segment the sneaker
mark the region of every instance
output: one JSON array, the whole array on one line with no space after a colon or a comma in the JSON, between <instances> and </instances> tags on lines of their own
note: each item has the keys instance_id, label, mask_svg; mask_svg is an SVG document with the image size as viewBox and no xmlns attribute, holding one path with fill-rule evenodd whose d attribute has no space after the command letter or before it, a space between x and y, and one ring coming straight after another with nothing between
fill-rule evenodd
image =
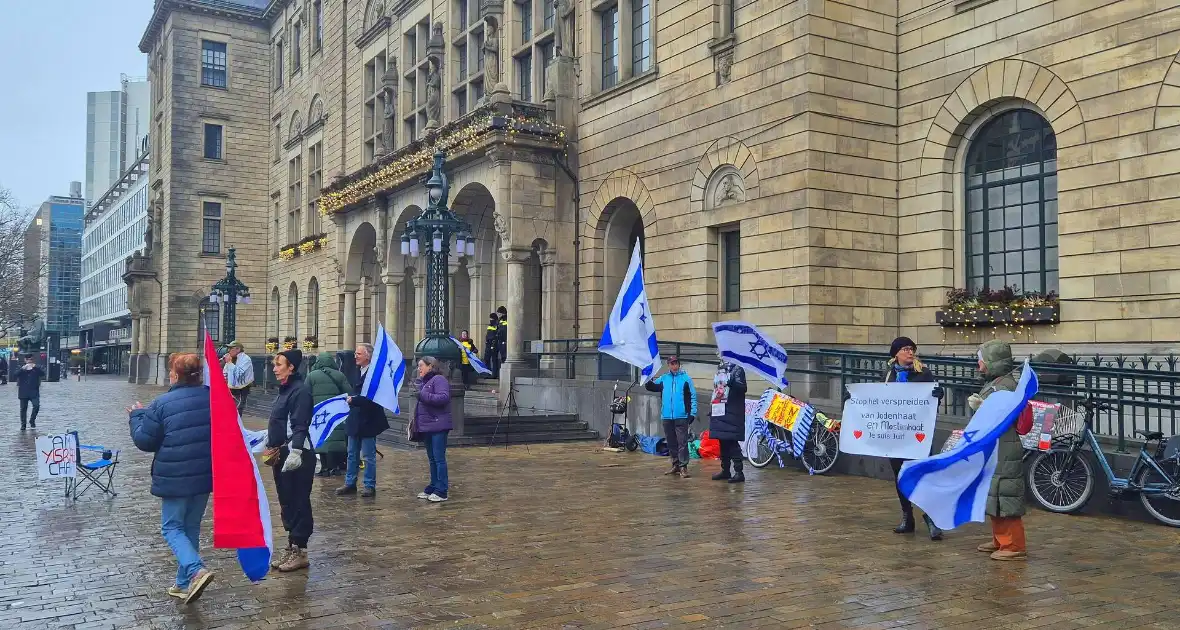
<instances>
[{"instance_id":1,"label":"sneaker","mask_svg":"<svg viewBox=\"0 0 1180 630\"><path fill-rule=\"evenodd\" d=\"M371 498L375 497L376 493L375 488L371 487L364 487L360 492L360 496L363 498Z\"/></svg>"},{"instance_id":2,"label":"sneaker","mask_svg":"<svg viewBox=\"0 0 1180 630\"><path fill-rule=\"evenodd\" d=\"M188 588L182 588L176 585L173 585L167 588L167 595L180 599L186 599L188 594Z\"/></svg>"},{"instance_id":3,"label":"sneaker","mask_svg":"<svg viewBox=\"0 0 1180 630\"><path fill-rule=\"evenodd\" d=\"M276 569L288 560L292 552L293 547L289 544L288 547L281 552L273 556L270 565L271 569Z\"/></svg>"},{"instance_id":4,"label":"sneaker","mask_svg":"<svg viewBox=\"0 0 1180 630\"><path fill-rule=\"evenodd\" d=\"M206 569L200 569L191 581L184 603L189 604L200 598L205 589L213 579L214 575L212 572Z\"/></svg>"},{"instance_id":5,"label":"sneaker","mask_svg":"<svg viewBox=\"0 0 1180 630\"><path fill-rule=\"evenodd\" d=\"M357 493L357 487L354 485L345 485L340 487L335 491L335 495L339 496L352 495Z\"/></svg>"},{"instance_id":6,"label":"sneaker","mask_svg":"<svg viewBox=\"0 0 1180 630\"><path fill-rule=\"evenodd\" d=\"M998 547L993 540L992 542L983 543L977 547L977 551L985 553L992 553L998 551Z\"/></svg>"},{"instance_id":7,"label":"sneaker","mask_svg":"<svg viewBox=\"0 0 1180 630\"><path fill-rule=\"evenodd\" d=\"M448 497L444 495L440 495L436 493L431 493L427 498L428 501L437 503L440 502L444 502L448 500Z\"/></svg>"},{"instance_id":8,"label":"sneaker","mask_svg":"<svg viewBox=\"0 0 1180 630\"><path fill-rule=\"evenodd\" d=\"M306 549L301 549L293 546L290 556L276 569L281 572L291 572L309 567L309 562Z\"/></svg>"},{"instance_id":9,"label":"sneaker","mask_svg":"<svg viewBox=\"0 0 1180 630\"><path fill-rule=\"evenodd\" d=\"M991 559L999 561L1019 561L1026 560L1027 555L1025 551L1016 551L998 550L990 555Z\"/></svg>"},{"instance_id":10,"label":"sneaker","mask_svg":"<svg viewBox=\"0 0 1180 630\"><path fill-rule=\"evenodd\" d=\"M429 493L425 491L424 491L417 494L417 498L420 499L426 500L430 498L431 493Z\"/></svg>"}]
</instances>

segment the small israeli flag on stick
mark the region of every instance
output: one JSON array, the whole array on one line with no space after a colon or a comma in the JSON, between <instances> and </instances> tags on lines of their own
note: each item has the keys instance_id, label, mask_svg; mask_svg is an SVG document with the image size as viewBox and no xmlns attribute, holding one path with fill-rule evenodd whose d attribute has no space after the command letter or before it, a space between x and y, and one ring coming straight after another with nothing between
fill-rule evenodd
<instances>
[{"instance_id":1,"label":"small israeli flag on stick","mask_svg":"<svg viewBox=\"0 0 1180 630\"><path fill-rule=\"evenodd\" d=\"M719 353L724 359L760 374L775 387L786 388L789 384L787 377L787 353L783 348L763 333L754 324L738 321L716 322L712 325Z\"/></svg>"},{"instance_id":2,"label":"small israeli flag on stick","mask_svg":"<svg viewBox=\"0 0 1180 630\"><path fill-rule=\"evenodd\" d=\"M641 369L640 384L644 383L651 378L660 363L660 358L654 322L644 284L640 245L637 238L629 266L615 303L611 311L599 345L599 351Z\"/></svg>"},{"instance_id":3,"label":"small israeli flag on stick","mask_svg":"<svg viewBox=\"0 0 1180 630\"><path fill-rule=\"evenodd\" d=\"M477 373L488 375L492 375L492 370L483 363L476 354L472 352L456 338L449 337L454 342L467 358L469 363Z\"/></svg>"},{"instance_id":4,"label":"small israeli flag on stick","mask_svg":"<svg viewBox=\"0 0 1180 630\"><path fill-rule=\"evenodd\" d=\"M363 396L387 409L396 415L400 413L398 395L405 379L405 367L404 358L401 351L389 336L383 326L379 325L372 359L361 390Z\"/></svg>"},{"instance_id":5,"label":"small israeli flag on stick","mask_svg":"<svg viewBox=\"0 0 1180 630\"><path fill-rule=\"evenodd\" d=\"M346 420L349 414L350 408L347 401L347 395L343 394L325 400L314 406L309 432L313 448L320 448L324 443L338 424Z\"/></svg>"}]
</instances>

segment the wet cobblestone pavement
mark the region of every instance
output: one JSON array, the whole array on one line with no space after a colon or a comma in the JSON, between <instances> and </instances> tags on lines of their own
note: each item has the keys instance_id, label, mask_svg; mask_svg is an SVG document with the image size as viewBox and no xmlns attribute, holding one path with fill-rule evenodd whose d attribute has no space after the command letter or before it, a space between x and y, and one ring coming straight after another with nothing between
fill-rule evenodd
<instances>
[{"instance_id":1,"label":"wet cobblestone pavement","mask_svg":"<svg viewBox=\"0 0 1180 630\"><path fill-rule=\"evenodd\" d=\"M680 628L961 629L1180 628L1178 532L1158 525L1098 517L1068 517L1033 510L1027 519L1030 553L1028 563L996 563L973 549L989 535L981 524L950 533L942 543L890 533L897 514L894 492L888 483L857 477L810 477L796 469L751 471L744 487L710 481L717 462L699 464L687 480L661 476L667 461L639 454L599 453L589 444L451 450L452 501L437 506L414 499L427 477L425 453L384 451L375 500L332 496L341 479L316 480L310 572L272 576L255 586L243 578L231 551L202 549L217 578L200 602L187 608L165 594L176 567L159 533L159 505L149 493L150 456L133 449L123 407L159 392L97 377L87 381L43 385L40 433L79 429L84 441L123 449L115 499L89 494L72 506L62 499L60 484L36 481L32 432L20 434L15 386L0 387L0 472L6 485L0 496L0 628ZM265 476L276 524L279 511L270 478ZM275 543L286 543L280 528Z\"/></svg>"}]
</instances>

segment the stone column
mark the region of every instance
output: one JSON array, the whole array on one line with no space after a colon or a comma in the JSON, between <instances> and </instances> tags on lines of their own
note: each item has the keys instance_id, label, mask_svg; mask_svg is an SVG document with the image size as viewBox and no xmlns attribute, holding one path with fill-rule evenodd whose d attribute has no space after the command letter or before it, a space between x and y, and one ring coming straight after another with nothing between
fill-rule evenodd
<instances>
[{"instance_id":1,"label":"stone column","mask_svg":"<svg viewBox=\"0 0 1180 630\"><path fill-rule=\"evenodd\" d=\"M502 254L507 264L507 284L508 294L506 304L509 324L507 339L507 355L506 364L515 363L522 363L524 359L522 355L524 304L524 291L526 271L526 263L531 259L532 250L524 248L507 248L502 250Z\"/></svg>"},{"instance_id":2,"label":"stone column","mask_svg":"<svg viewBox=\"0 0 1180 630\"><path fill-rule=\"evenodd\" d=\"M355 348L357 343L356 328L356 295L359 287L355 284L347 284L343 286L344 296L343 331L343 336L341 344L343 349L350 350Z\"/></svg>"},{"instance_id":3,"label":"stone column","mask_svg":"<svg viewBox=\"0 0 1180 630\"><path fill-rule=\"evenodd\" d=\"M477 340L477 346L482 349L483 334L486 330L487 318L490 309L485 308L483 300L484 292L482 270L484 265L471 264L469 259L468 273L469 277L469 319L472 338Z\"/></svg>"},{"instance_id":4,"label":"stone column","mask_svg":"<svg viewBox=\"0 0 1180 630\"><path fill-rule=\"evenodd\" d=\"M426 279L425 274L421 272L416 272L413 278L415 293L415 338L410 341L410 349L402 351L409 355L413 355L413 349L421 339L425 338L426 314Z\"/></svg>"},{"instance_id":5,"label":"stone column","mask_svg":"<svg viewBox=\"0 0 1180 630\"><path fill-rule=\"evenodd\" d=\"M541 336L544 341L558 338L557 329L560 311L558 303L562 291L558 283L557 252L552 248L548 248L539 253L540 264L541 268L542 302L540 313L541 321ZM559 357L548 355L541 357L539 367L543 370L554 369L560 361Z\"/></svg>"},{"instance_id":6,"label":"stone column","mask_svg":"<svg viewBox=\"0 0 1180 630\"><path fill-rule=\"evenodd\" d=\"M131 347L130 352L133 357L140 352L139 338L140 320L139 316L137 315L131 318L130 343Z\"/></svg>"},{"instance_id":7,"label":"stone column","mask_svg":"<svg viewBox=\"0 0 1180 630\"><path fill-rule=\"evenodd\" d=\"M140 353L146 355L150 354L149 350L150 346L149 341L149 329L150 313L145 313L141 315L139 328L140 338L139 347Z\"/></svg>"},{"instance_id":8,"label":"stone column","mask_svg":"<svg viewBox=\"0 0 1180 630\"><path fill-rule=\"evenodd\" d=\"M387 275L382 278L385 286L384 325L385 329L389 335L400 347L404 344L403 340L398 339L400 331L400 327L398 319L398 302L397 298L400 293L400 284L402 280L402 276L391 276Z\"/></svg>"}]
</instances>

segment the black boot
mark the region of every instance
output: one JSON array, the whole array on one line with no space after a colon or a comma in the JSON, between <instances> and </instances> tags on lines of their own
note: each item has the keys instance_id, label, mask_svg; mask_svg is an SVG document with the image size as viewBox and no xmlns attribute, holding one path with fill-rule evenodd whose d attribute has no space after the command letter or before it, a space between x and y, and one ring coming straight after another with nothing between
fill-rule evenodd
<instances>
[{"instance_id":1,"label":"black boot","mask_svg":"<svg viewBox=\"0 0 1180 630\"><path fill-rule=\"evenodd\" d=\"M932 541L941 541L943 536L943 531L935 525L931 518L927 514L923 514L923 519L929 530L930 537Z\"/></svg>"},{"instance_id":2,"label":"black boot","mask_svg":"<svg viewBox=\"0 0 1180 630\"><path fill-rule=\"evenodd\" d=\"M733 476L729 479L728 483L734 484L739 483L743 483L745 480L743 469L744 467L744 463L742 459L738 458L733 460L733 464L734 472Z\"/></svg>"},{"instance_id":3,"label":"black boot","mask_svg":"<svg viewBox=\"0 0 1180 630\"><path fill-rule=\"evenodd\" d=\"M721 458L721 470L710 478L714 480L726 480L731 478L730 467L731 461L727 458Z\"/></svg>"},{"instance_id":4,"label":"black boot","mask_svg":"<svg viewBox=\"0 0 1180 630\"><path fill-rule=\"evenodd\" d=\"M900 523L893 531L898 534L914 533L915 529L915 523L912 511L902 510L902 519Z\"/></svg>"}]
</instances>

